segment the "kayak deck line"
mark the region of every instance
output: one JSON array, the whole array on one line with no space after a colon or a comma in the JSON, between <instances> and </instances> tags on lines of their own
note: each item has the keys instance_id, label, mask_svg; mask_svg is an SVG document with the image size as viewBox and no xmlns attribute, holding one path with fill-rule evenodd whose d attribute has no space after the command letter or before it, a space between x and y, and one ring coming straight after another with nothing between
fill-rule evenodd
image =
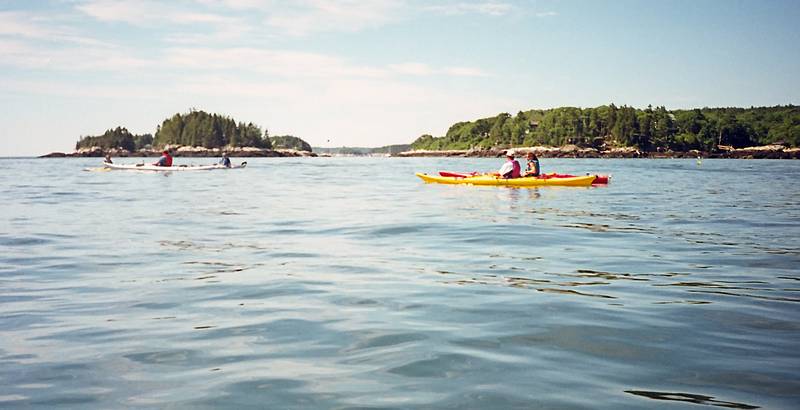
<instances>
[{"instance_id":1,"label":"kayak deck line","mask_svg":"<svg viewBox=\"0 0 800 410\"><path fill-rule=\"evenodd\" d=\"M495 173L465 172L439 171L439 176L446 177L467 178L485 175L496 176L498 175ZM611 175L589 174L587 172L586 176L591 175L597 176L592 185L601 185L608 184L611 177ZM541 179L562 178L568 178L575 177L577 175L552 173L539 175L537 178Z\"/></svg>"},{"instance_id":2,"label":"kayak deck line","mask_svg":"<svg viewBox=\"0 0 800 410\"><path fill-rule=\"evenodd\" d=\"M452 184L461 184L483 186L501 186L524 187L551 186L591 186L593 182L597 177L595 175L577 176L566 178L555 178L543 179L535 177L525 177L509 179L505 179L498 176L488 175L481 175L470 177L446 177L421 173L414 174L427 183Z\"/></svg>"},{"instance_id":3,"label":"kayak deck line","mask_svg":"<svg viewBox=\"0 0 800 410\"><path fill-rule=\"evenodd\" d=\"M165 172L180 171L203 171L216 170L239 169L245 168L247 166L247 162L243 162L239 165L235 165L230 167L226 167L219 164L207 165L189 165L161 166L138 164L116 164L103 162L104 169L113 170L147 171Z\"/></svg>"}]
</instances>

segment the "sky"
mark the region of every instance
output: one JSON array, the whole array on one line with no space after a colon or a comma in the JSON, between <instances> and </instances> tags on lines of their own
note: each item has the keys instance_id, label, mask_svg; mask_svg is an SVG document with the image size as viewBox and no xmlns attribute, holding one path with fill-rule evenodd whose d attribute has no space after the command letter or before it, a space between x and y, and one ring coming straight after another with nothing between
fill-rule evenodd
<instances>
[{"instance_id":1,"label":"sky","mask_svg":"<svg viewBox=\"0 0 800 410\"><path fill-rule=\"evenodd\" d=\"M251 122L275 135L293 135L321 147L357 146L368 147L409 143L422 134L443 135L452 123L525 110L565 106L592 107L612 103L642 108L650 104L670 109L727 106L768 106L800 103L800 0L675 0L671 1L465 0L285 0L0 0L0 156L23 156L72 151L78 138L121 126L136 134L153 133L165 118L194 109L229 116L238 121Z\"/></svg>"}]
</instances>

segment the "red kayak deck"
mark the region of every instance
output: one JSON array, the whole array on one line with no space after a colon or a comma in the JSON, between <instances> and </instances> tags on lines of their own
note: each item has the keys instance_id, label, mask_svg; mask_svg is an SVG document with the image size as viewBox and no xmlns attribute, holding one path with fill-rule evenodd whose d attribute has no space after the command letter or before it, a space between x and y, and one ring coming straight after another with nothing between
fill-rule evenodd
<instances>
[{"instance_id":1,"label":"red kayak deck","mask_svg":"<svg viewBox=\"0 0 800 410\"><path fill-rule=\"evenodd\" d=\"M477 172L462 172L440 171L439 175L443 177L449 177L464 178L476 176L482 174ZM539 176L540 179L563 178L572 178L576 175L564 174L560 174L552 173L550 174L546 174ZM594 180L593 185L602 184L609 184L609 175L596 175L596 179Z\"/></svg>"}]
</instances>

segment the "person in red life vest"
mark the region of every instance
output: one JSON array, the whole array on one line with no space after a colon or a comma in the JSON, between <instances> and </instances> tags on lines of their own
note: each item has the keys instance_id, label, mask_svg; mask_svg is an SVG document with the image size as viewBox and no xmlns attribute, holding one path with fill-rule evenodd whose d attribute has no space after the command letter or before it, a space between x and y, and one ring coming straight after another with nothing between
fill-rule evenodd
<instances>
[{"instance_id":1,"label":"person in red life vest","mask_svg":"<svg viewBox=\"0 0 800 410\"><path fill-rule=\"evenodd\" d=\"M507 161L503 165L498 172L501 177L505 179L515 178L519 178L521 175L521 166L519 162L515 158L515 152L512 150L507 150L506 155Z\"/></svg>"},{"instance_id":2,"label":"person in red life vest","mask_svg":"<svg viewBox=\"0 0 800 410\"><path fill-rule=\"evenodd\" d=\"M153 163L152 165L156 166L171 167L172 165L172 158L167 150L162 151L162 155L157 162Z\"/></svg>"}]
</instances>

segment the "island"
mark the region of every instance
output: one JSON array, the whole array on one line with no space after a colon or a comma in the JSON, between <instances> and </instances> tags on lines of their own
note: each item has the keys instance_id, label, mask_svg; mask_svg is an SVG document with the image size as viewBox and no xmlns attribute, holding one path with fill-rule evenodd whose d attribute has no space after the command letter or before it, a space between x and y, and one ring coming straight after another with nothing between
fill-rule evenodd
<instances>
[{"instance_id":1,"label":"island","mask_svg":"<svg viewBox=\"0 0 800 410\"><path fill-rule=\"evenodd\" d=\"M380 156L403 157L447 156L464 157L499 157L512 148L522 153L533 152L542 157L603 158L677 158L683 157L800 159L800 106L702 108L669 110L662 106L642 109L612 103L592 108L566 107L520 111L515 115L501 113L496 116L454 123L442 137L424 133L410 144L389 145L377 148L313 148L306 141L291 135L273 136L253 123L238 122L227 116L194 110L184 114L177 113L158 125L154 134L133 135L124 126L110 129L100 136L81 136L73 153L51 153L42 157L158 156L163 149L169 149L175 156L196 157L216 157L225 152L236 157L330 156Z\"/></svg>"},{"instance_id":2,"label":"island","mask_svg":"<svg viewBox=\"0 0 800 410\"><path fill-rule=\"evenodd\" d=\"M225 152L234 157L265 157L316 156L307 142L299 138L289 135L270 137L267 131L252 123L237 122L228 116L207 113L200 110L191 110L185 114L177 113L157 126L155 135L149 134L135 135L122 126L107 130L104 134L97 136L81 136L76 144L76 150L71 153L52 153L42 156L47 158L60 157L101 157L108 155L115 157L148 157L159 156L163 150L169 150L175 157L219 157Z\"/></svg>"},{"instance_id":3,"label":"island","mask_svg":"<svg viewBox=\"0 0 800 410\"><path fill-rule=\"evenodd\" d=\"M800 158L800 107L791 105L768 107L734 108L704 108L684 110L667 110L664 106L638 109L624 105L618 108L614 103L593 108L563 107L545 110L520 111L515 116L505 112L492 117L453 124L444 136L422 135L413 142L410 150L397 154L399 156L442 156L495 157L503 155L505 149L514 148L521 152L532 151L543 157L624 157L694 157L745 158Z\"/></svg>"}]
</instances>

